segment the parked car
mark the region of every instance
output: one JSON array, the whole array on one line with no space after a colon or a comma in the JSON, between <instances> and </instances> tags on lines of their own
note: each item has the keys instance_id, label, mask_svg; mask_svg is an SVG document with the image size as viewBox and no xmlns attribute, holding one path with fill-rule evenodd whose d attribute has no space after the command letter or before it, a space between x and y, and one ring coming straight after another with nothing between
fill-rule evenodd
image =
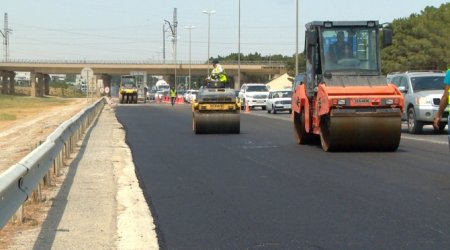
<instances>
[{"instance_id":1,"label":"parked car","mask_svg":"<svg viewBox=\"0 0 450 250\"><path fill-rule=\"evenodd\" d=\"M266 110L266 102L269 92L265 84L259 83L246 83L241 86L241 88L239 94L239 99L241 100L242 104L242 108L243 110L247 104L249 108L260 107L264 110Z\"/></svg>"},{"instance_id":2,"label":"parked car","mask_svg":"<svg viewBox=\"0 0 450 250\"><path fill-rule=\"evenodd\" d=\"M443 80L445 76L445 72L421 71L414 71L412 72L406 72L389 74L387 79L398 87L398 89L404 94L404 112L402 116L402 119L407 121L408 128L408 132L415 134L421 133L424 125L430 125L433 123L433 119L438 109L444 86ZM439 126L439 130L443 130L448 123L443 121ZM443 115L444 119L446 122L449 113L447 108Z\"/></svg>"},{"instance_id":3,"label":"parked car","mask_svg":"<svg viewBox=\"0 0 450 250\"><path fill-rule=\"evenodd\" d=\"M268 113L274 112L272 113L275 114L279 111L287 111L292 114L291 102L292 92L289 88L289 90L277 90L269 91L269 94L266 103L266 108Z\"/></svg>"}]
</instances>

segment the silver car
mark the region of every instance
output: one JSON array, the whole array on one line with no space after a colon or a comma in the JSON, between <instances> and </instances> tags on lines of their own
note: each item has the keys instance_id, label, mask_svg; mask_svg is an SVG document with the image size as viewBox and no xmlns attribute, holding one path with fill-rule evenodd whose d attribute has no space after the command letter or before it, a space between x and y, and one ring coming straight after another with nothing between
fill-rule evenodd
<instances>
[{"instance_id":1,"label":"silver car","mask_svg":"<svg viewBox=\"0 0 450 250\"><path fill-rule=\"evenodd\" d=\"M389 74L387 80L391 82L397 86L404 96L404 113L402 118L407 121L408 129L409 132L415 134L421 133L424 125L430 125L433 123L433 119L438 109L444 86L443 80L445 76L444 72L423 71L408 72ZM444 129L447 124L448 110L447 108L443 115L439 128L440 132Z\"/></svg>"},{"instance_id":2,"label":"silver car","mask_svg":"<svg viewBox=\"0 0 450 250\"><path fill-rule=\"evenodd\" d=\"M287 111L292 114L291 102L292 92L289 88L289 90L276 90L270 91L266 102L266 108L268 113L274 112L272 113L276 114L277 111Z\"/></svg>"}]
</instances>

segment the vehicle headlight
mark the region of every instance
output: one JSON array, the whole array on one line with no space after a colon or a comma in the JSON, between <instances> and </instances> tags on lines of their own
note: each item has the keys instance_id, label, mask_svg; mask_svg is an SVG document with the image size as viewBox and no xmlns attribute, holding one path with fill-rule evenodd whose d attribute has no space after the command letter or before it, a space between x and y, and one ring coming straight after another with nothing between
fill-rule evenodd
<instances>
[{"instance_id":1,"label":"vehicle headlight","mask_svg":"<svg viewBox=\"0 0 450 250\"><path fill-rule=\"evenodd\" d=\"M432 100L431 98L423 97L418 97L416 100L416 104L421 105L430 105L432 104Z\"/></svg>"}]
</instances>

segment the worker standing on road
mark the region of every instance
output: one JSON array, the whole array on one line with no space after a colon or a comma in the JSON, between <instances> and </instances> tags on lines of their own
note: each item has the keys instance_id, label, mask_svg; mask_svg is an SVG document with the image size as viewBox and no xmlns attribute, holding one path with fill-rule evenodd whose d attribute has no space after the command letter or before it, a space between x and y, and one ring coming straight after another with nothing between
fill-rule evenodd
<instances>
[{"instance_id":1,"label":"worker standing on road","mask_svg":"<svg viewBox=\"0 0 450 250\"><path fill-rule=\"evenodd\" d=\"M215 86L218 87L223 88L227 87L228 81L226 73L224 69L219 63L218 59L213 59L212 63L214 67L208 80L217 82L219 86Z\"/></svg>"},{"instance_id":2,"label":"worker standing on road","mask_svg":"<svg viewBox=\"0 0 450 250\"><path fill-rule=\"evenodd\" d=\"M445 87L444 92L441 98L439 107L438 111L435 116L433 125L435 129L439 129L440 121L441 121L441 117L447 105L450 105L450 66L448 66L448 69L446 74L444 80ZM450 126L450 115L448 115L448 126ZM449 148L450 146L450 127L449 129ZM449 112L450 114L450 109Z\"/></svg>"},{"instance_id":3,"label":"worker standing on road","mask_svg":"<svg viewBox=\"0 0 450 250\"><path fill-rule=\"evenodd\" d=\"M173 86L170 90L171 103L173 107L174 103L175 105L175 101L177 96L177 92L175 88Z\"/></svg>"}]
</instances>

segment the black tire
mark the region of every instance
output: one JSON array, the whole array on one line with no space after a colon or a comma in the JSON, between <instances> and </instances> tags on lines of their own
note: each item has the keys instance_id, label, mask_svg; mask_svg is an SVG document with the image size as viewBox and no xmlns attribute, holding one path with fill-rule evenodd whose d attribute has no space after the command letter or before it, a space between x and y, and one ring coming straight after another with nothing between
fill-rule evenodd
<instances>
[{"instance_id":1,"label":"black tire","mask_svg":"<svg viewBox=\"0 0 450 250\"><path fill-rule=\"evenodd\" d=\"M276 109L272 106L273 114L276 114L277 113Z\"/></svg>"},{"instance_id":2,"label":"black tire","mask_svg":"<svg viewBox=\"0 0 450 250\"><path fill-rule=\"evenodd\" d=\"M289 114L292 114L292 109L289 109Z\"/></svg>"},{"instance_id":3,"label":"black tire","mask_svg":"<svg viewBox=\"0 0 450 250\"><path fill-rule=\"evenodd\" d=\"M422 133L423 129L423 123L417 120L414 108L412 108L412 107L408 109L407 114L407 118L408 132L412 134L417 134Z\"/></svg>"},{"instance_id":4,"label":"black tire","mask_svg":"<svg viewBox=\"0 0 450 250\"><path fill-rule=\"evenodd\" d=\"M262 106L262 108L261 106L262 110L266 110L266 106ZM274 111L275 111L275 110L274 109Z\"/></svg>"},{"instance_id":5,"label":"black tire","mask_svg":"<svg viewBox=\"0 0 450 250\"><path fill-rule=\"evenodd\" d=\"M326 152L333 151L333 147L331 143L330 136L330 118L329 116L325 116L320 119L322 119L320 125L320 138L322 149Z\"/></svg>"},{"instance_id":6,"label":"black tire","mask_svg":"<svg viewBox=\"0 0 450 250\"><path fill-rule=\"evenodd\" d=\"M302 109L301 113L294 113L294 124L293 129L294 127L294 132L297 144L307 144L311 143L311 141L312 135L306 132L305 127L305 115L303 110Z\"/></svg>"},{"instance_id":7,"label":"black tire","mask_svg":"<svg viewBox=\"0 0 450 250\"><path fill-rule=\"evenodd\" d=\"M270 115L271 111L272 110L267 109L267 113L269 113Z\"/></svg>"}]
</instances>

